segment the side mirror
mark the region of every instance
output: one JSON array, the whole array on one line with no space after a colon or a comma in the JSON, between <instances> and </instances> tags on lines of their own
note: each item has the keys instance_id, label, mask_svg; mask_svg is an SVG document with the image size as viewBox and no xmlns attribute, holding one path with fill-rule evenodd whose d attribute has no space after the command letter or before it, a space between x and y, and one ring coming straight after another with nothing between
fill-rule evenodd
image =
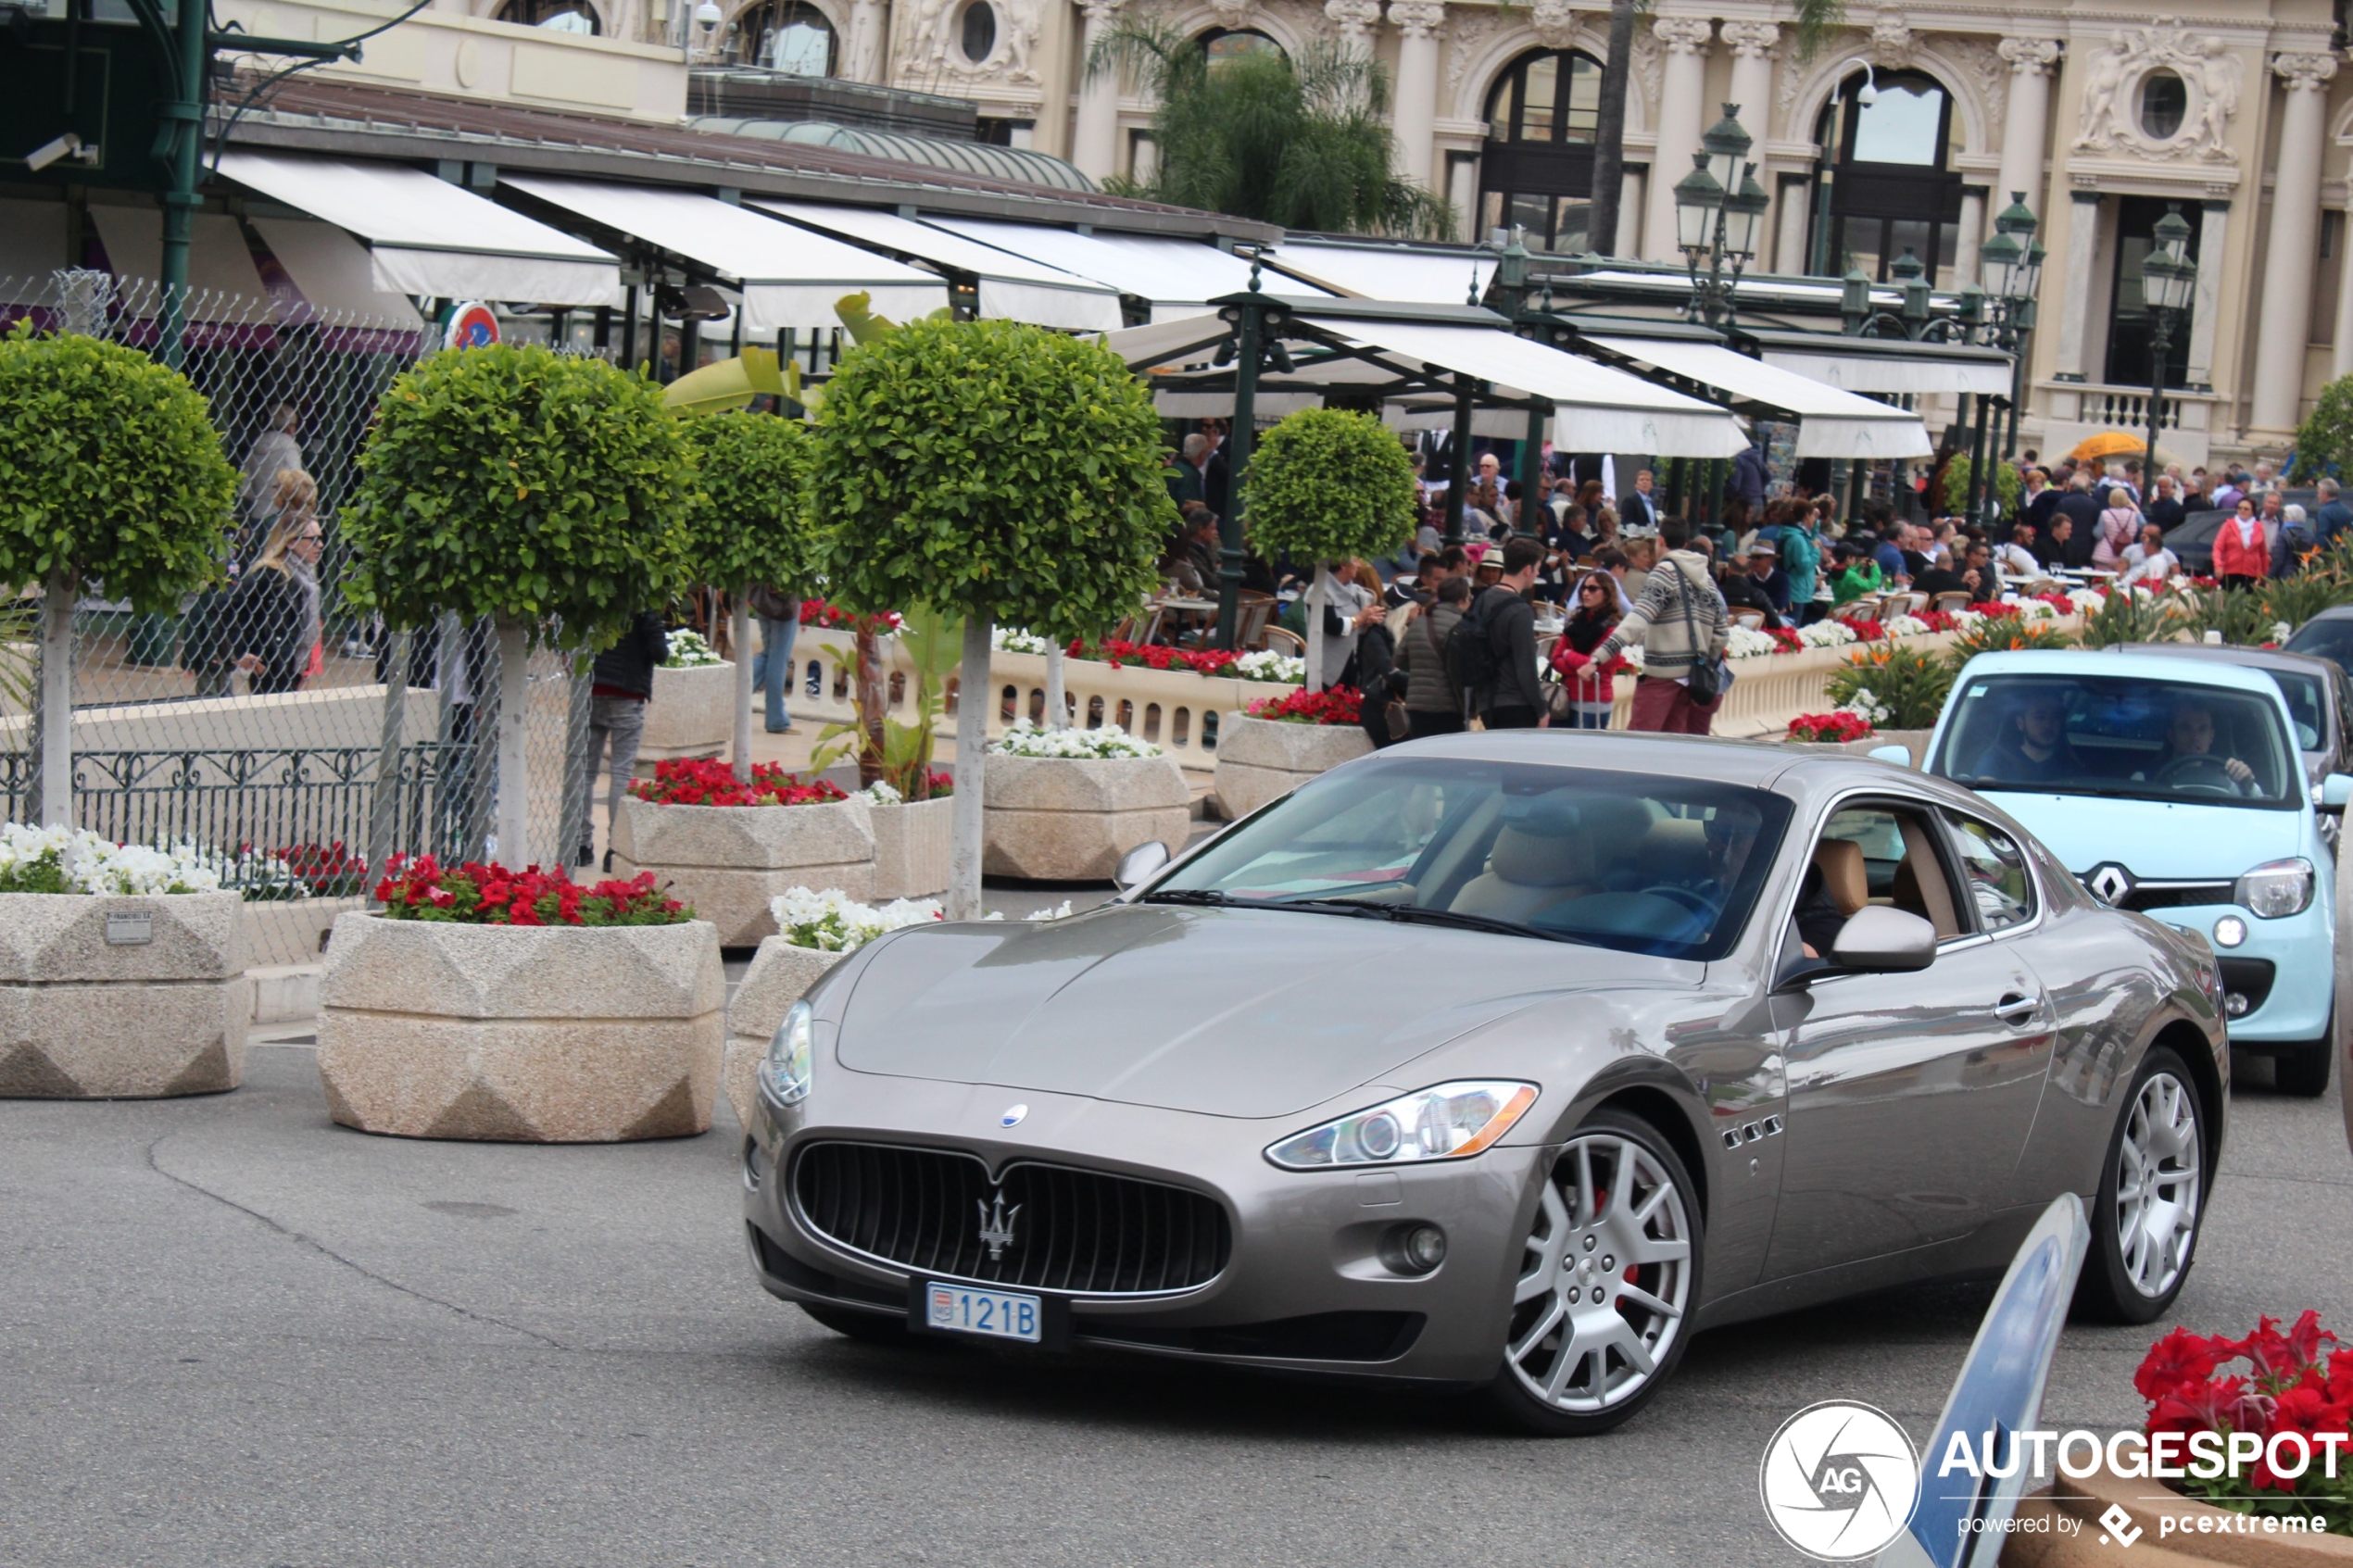
<instances>
[{"instance_id":1,"label":"side mirror","mask_svg":"<svg viewBox=\"0 0 2353 1568\"><path fill-rule=\"evenodd\" d=\"M1868 906L1847 920L1833 946L1830 960L1843 970L1858 972L1910 972L1927 969L1934 960L1938 938L1932 924L1919 916L1885 906Z\"/></svg>"},{"instance_id":2,"label":"side mirror","mask_svg":"<svg viewBox=\"0 0 2353 1568\"><path fill-rule=\"evenodd\" d=\"M2320 809L2330 812L2342 812L2353 798L2353 776L2333 771L2324 778L2322 784Z\"/></svg>"},{"instance_id":3,"label":"side mirror","mask_svg":"<svg viewBox=\"0 0 2353 1568\"><path fill-rule=\"evenodd\" d=\"M1151 840L1129 849L1121 856L1114 870L1113 879L1117 888L1124 892L1141 884L1166 865L1171 858L1166 847L1158 840Z\"/></svg>"},{"instance_id":4,"label":"side mirror","mask_svg":"<svg viewBox=\"0 0 2353 1568\"><path fill-rule=\"evenodd\" d=\"M1898 744L1872 747L1867 754L1869 759L1906 768L1912 767L1911 752L1907 746Z\"/></svg>"}]
</instances>

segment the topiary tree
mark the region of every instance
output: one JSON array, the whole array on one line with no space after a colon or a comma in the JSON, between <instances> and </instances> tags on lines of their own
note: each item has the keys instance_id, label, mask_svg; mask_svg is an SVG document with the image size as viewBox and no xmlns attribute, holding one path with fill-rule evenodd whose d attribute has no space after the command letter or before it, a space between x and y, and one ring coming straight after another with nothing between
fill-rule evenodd
<instances>
[{"instance_id":1,"label":"topiary tree","mask_svg":"<svg viewBox=\"0 0 2353 1568\"><path fill-rule=\"evenodd\" d=\"M924 320L871 338L845 357L824 394L809 486L829 590L862 610L923 606L964 618L949 914L961 920L978 916L991 628L1000 622L1024 625L1058 641L1099 637L1137 607L1155 583L1154 561L1176 520L1160 470L1161 429L1149 389L1106 347L1011 321Z\"/></svg>"},{"instance_id":2,"label":"topiary tree","mask_svg":"<svg viewBox=\"0 0 2353 1568\"><path fill-rule=\"evenodd\" d=\"M52 825L70 822L72 607L82 586L95 583L145 613L175 609L181 596L217 576L236 485L204 400L182 375L134 349L75 334L37 335L25 321L0 341L0 581L44 584L40 707L42 713L42 819Z\"/></svg>"},{"instance_id":3,"label":"topiary tree","mask_svg":"<svg viewBox=\"0 0 2353 1568\"><path fill-rule=\"evenodd\" d=\"M1262 557L1315 565L1307 610L1307 685L1320 691L1325 684L1322 607L1329 598L1331 564L1356 557L1375 558L1391 552L1413 533L1416 492L1410 458L1401 442L1372 414L1309 408L1291 413L1266 433L1252 456L1247 477L1247 531L1252 546Z\"/></svg>"},{"instance_id":4,"label":"topiary tree","mask_svg":"<svg viewBox=\"0 0 2353 1568\"><path fill-rule=\"evenodd\" d=\"M384 395L360 466L363 480L343 523L357 556L346 594L397 628L423 628L444 613L495 621L500 651L497 761L499 854L511 865L528 860L525 776L526 656L534 643L589 651L615 642L641 609L661 602L681 577L677 530L693 494L693 461L655 383L598 360L564 357L540 345L502 345L438 353L395 380Z\"/></svg>"},{"instance_id":5,"label":"topiary tree","mask_svg":"<svg viewBox=\"0 0 2353 1568\"><path fill-rule=\"evenodd\" d=\"M679 540L686 571L693 579L725 589L732 596L731 636L736 660L732 740L733 764L738 781L749 782L752 696L749 589L762 583L799 596L812 582L813 534L803 503L803 481L813 445L809 428L798 420L745 411L683 420L680 429L698 461L698 494L687 511ZM769 680L785 679L783 672L771 671Z\"/></svg>"},{"instance_id":6,"label":"topiary tree","mask_svg":"<svg viewBox=\"0 0 2353 1568\"><path fill-rule=\"evenodd\" d=\"M2353 374L2330 382L2297 431L2293 459L2287 478L2308 483L2324 475L2345 473L2353 463Z\"/></svg>"}]
</instances>

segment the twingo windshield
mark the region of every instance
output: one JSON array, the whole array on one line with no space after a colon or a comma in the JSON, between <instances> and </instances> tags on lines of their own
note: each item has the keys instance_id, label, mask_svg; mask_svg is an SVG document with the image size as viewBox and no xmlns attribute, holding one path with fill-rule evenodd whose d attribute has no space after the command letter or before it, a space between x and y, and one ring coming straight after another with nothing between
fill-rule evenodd
<instances>
[{"instance_id":1,"label":"twingo windshield","mask_svg":"<svg viewBox=\"0 0 2353 1568\"><path fill-rule=\"evenodd\" d=\"M1417 757L1363 764L1317 781L1222 838L1144 895L1148 900L1298 909L1304 915L1382 911L1393 919L1449 924L1504 924L1529 935L1663 957L1703 960L1721 958L1736 940L1773 860L1791 813L1787 801L1770 793L1692 780L1549 766Z\"/></svg>"},{"instance_id":2,"label":"twingo windshield","mask_svg":"<svg viewBox=\"0 0 2353 1568\"><path fill-rule=\"evenodd\" d=\"M2187 804L2294 809L2303 805L2301 759L2290 749L2274 696L2189 683L2145 678L2020 672L1973 677L1955 693L1951 721L1930 771L1980 790L2108 797Z\"/></svg>"}]
</instances>

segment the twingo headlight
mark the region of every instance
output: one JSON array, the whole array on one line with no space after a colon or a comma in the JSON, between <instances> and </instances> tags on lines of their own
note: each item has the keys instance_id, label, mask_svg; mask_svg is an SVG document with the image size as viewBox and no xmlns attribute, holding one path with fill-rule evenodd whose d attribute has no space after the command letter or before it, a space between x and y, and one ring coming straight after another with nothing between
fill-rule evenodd
<instances>
[{"instance_id":1,"label":"twingo headlight","mask_svg":"<svg viewBox=\"0 0 2353 1568\"><path fill-rule=\"evenodd\" d=\"M2315 890L2315 871L2311 862L2299 857L2272 861L2254 868L2236 879L2233 900L2261 919L2278 919L2300 913L2310 905Z\"/></svg>"},{"instance_id":2,"label":"twingo headlight","mask_svg":"<svg viewBox=\"0 0 2353 1568\"><path fill-rule=\"evenodd\" d=\"M1338 1166L1401 1163L1467 1158L1484 1150L1506 1134L1539 1097L1536 1085L1508 1081L1466 1081L1443 1084L1376 1105L1285 1138L1265 1150L1269 1160L1287 1169L1309 1170Z\"/></svg>"},{"instance_id":3,"label":"twingo headlight","mask_svg":"<svg viewBox=\"0 0 2353 1568\"><path fill-rule=\"evenodd\" d=\"M806 1001L796 1002L774 1034L761 1064L761 1076L767 1095L780 1106L792 1106L806 1098L810 1088L813 1050L813 1011Z\"/></svg>"}]
</instances>

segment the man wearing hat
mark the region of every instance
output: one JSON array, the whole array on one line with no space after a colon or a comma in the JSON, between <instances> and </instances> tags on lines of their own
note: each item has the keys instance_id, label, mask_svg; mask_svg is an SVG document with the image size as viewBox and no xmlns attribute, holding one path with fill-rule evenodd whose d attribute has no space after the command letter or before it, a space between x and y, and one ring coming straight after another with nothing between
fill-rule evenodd
<instances>
[{"instance_id":1,"label":"man wearing hat","mask_svg":"<svg viewBox=\"0 0 2353 1568\"><path fill-rule=\"evenodd\" d=\"M1730 571L1721 586L1728 608L1758 609L1766 611L1768 629L1787 625L1791 606L1791 590L1787 574L1779 567L1777 545L1771 540L1756 539L1743 551L1735 552L1730 560Z\"/></svg>"}]
</instances>

